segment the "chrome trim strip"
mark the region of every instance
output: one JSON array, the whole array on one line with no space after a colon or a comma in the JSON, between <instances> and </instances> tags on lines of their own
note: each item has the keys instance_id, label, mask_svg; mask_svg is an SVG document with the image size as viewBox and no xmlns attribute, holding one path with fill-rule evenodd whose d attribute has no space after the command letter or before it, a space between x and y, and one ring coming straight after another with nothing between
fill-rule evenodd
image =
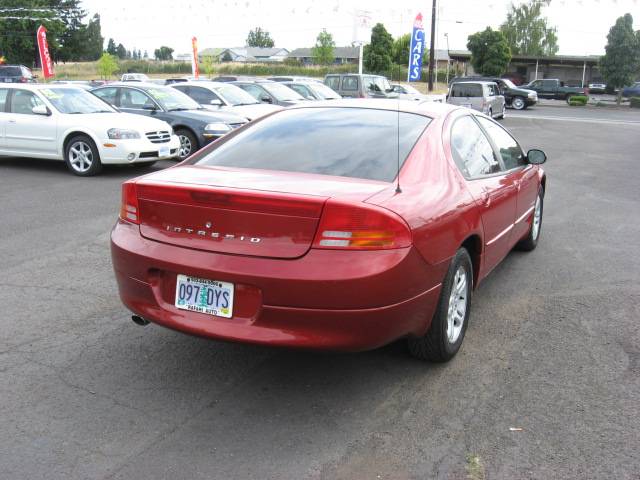
<instances>
[{"instance_id":1,"label":"chrome trim strip","mask_svg":"<svg viewBox=\"0 0 640 480\"><path fill-rule=\"evenodd\" d=\"M509 232L514 226L514 224L511 224L504 230L495 237L486 243L487 246L490 245L498 240L503 236Z\"/></svg>"},{"instance_id":2,"label":"chrome trim strip","mask_svg":"<svg viewBox=\"0 0 640 480\"><path fill-rule=\"evenodd\" d=\"M514 224L516 224L520 222L526 218L527 216L531 214L535 207L535 205L532 205L523 215L516 220Z\"/></svg>"}]
</instances>

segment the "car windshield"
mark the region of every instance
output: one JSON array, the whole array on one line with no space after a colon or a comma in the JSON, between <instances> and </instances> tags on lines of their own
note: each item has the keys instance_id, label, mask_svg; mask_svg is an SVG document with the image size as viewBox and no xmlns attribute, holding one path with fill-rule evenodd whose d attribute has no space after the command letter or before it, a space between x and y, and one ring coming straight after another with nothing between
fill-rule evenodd
<instances>
[{"instance_id":1,"label":"car windshield","mask_svg":"<svg viewBox=\"0 0 640 480\"><path fill-rule=\"evenodd\" d=\"M156 88L150 88L145 91L167 111L187 110L200 109L200 105L188 96L185 94L171 87L160 87Z\"/></svg>"},{"instance_id":2,"label":"car windshield","mask_svg":"<svg viewBox=\"0 0 640 480\"><path fill-rule=\"evenodd\" d=\"M79 87L72 87L53 87L40 89L39 92L52 104L55 109L64 114L77 114L108 113L116 111L106 103L94 95Z\"/></svg>"},{"instance_id":3,"label":"car windshield","mask_svg":"<svg viewBox=\"0 0 640 480\"><path fill-rule=\"evenodd\" d=\"M229 104L233 106L257 104L262 103L258 101L251 95L239 87L232 85L226 85L219 87L217 87L213 90Z\"/></svg>"},{"instance_id":4,"label":"car windshield","mask_svg":"<svg viewBox=\"0 0 640 480\"><path fill-rule=\"evenodd\" d=\"M422 115L391 110L340 107L332 108L311 107L283 111L259 121L249 128L228 139L196 161L198 165L231 167L309 173L358 178L389 182L395 178L398 170L398 161L402 165L431 119Z\"/></svg>"},{"instance_id":5,"label":"car windshield","mask_svg":"<svg viewBox=\"0 0 640 480\"><path fill-rule=\"evenodd\" d=\"M279 101L298 100L304 100L304 98L296 92L288 87L279 83L273 82L275 83L260 83L260 85Z\"/></svg>"},{"instance_id":6,"label":"car windshield","mask_svg":"<svg viewBox=\"0 0 640 480\"><path fill-rule=\"evenodd\" d=\"M340 97L336 92L327 86L323 84L316 82L307 84L307 87L315 92L324 99L336 99Z\"/></svg>"},{"instance_id":7,"label":"car windshield","mask_svg":"<svg viewBox=\"0 0 640 480\"><path fill-rule=\"evenodd\" d=\"M507 87L507 88L512 89L514 89L518 88L511 80L507 79L502 79L502 80Z\"/></svg>"}]
</instances>

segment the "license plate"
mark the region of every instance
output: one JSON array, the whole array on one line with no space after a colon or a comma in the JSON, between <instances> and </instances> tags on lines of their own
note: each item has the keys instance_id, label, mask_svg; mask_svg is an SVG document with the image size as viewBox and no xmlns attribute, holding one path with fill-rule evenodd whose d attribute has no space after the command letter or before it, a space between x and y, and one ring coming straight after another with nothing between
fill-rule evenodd
<instances>
[{"instance_id":1,"label":"license plate","mask_svg":"<svg viewBox=\"0 0 640 480\"><path fill-rule=\"evenodd\" d=\"M159 148L158 155L160 157L168 157L170 154L170 148L167 146L162 146Z\"/></svg>"},{"instance_id":2,"label":"license plate","mask_svg":"<svg viewBox=\"0 0 640 480\"><path fill-rule=\"evenodd\" d=\"M231 283L205 279L179 274L177 278L175 302L175 306L180 309L198 312L231 319L233 310L234 283Z\"/></svg>"}]
</instances>

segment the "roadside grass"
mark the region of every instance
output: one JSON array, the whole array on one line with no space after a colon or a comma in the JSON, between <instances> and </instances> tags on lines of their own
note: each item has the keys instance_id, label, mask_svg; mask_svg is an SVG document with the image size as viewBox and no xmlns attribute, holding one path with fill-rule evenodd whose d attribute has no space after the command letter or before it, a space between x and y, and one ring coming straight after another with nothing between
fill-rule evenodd
<instances>
[{"instance_id":1,"label":"roadside grass","mask_svg":"<svg viewBox=\"0 0 640 480\"><path fill-rule=\"evenodd\" d=\"M469 454L466 459L467 463L466 465L467 475L467 479L472 480L485 480L485 469L481 457L478 455L473 454Z\"/></svg>"}]
</instances>

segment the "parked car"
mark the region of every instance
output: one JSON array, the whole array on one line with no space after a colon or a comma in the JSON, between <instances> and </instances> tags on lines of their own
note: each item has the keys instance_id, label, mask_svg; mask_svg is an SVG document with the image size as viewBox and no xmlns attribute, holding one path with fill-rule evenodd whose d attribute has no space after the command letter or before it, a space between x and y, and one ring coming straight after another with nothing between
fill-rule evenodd
<instances>
[{"instance_id":1,"label":"parked car","mask_svg":"<svg viewBox=\"0 0 640 480\"><path fill-rule=\"evenodd\" d=\"M180 141L178 159L183 160L200 148L247 122L246 118L227 112L213 112L206 110L188 96L171 87L139 82L134 83L116 83L94 89L92 93L122 111L159 119L167 122L174 130Z\"/></svg>"},{"instance_id":2,"label":"parked car","mask_svg":"<svg viewBox=\"0 0 640 480\"><path fill-rule=\"evenodd\" d=\"M525 76L522 74L512 72L512 73L503 74L501 78L510 80L514 85L519 86L523 85L527 83Z\"/></svg>"},{"instance_id":3,"label":"parked car","mask_svg":"<svg viewBox=\"0 0 640 480\"><path fill-rule=\"evenodd\" d=\"M200 104L203 107L209 110L216 111L222 110L232 112L250 120L255 119L281 109L281 107L260 102L244 90L237 86L229 83L219 82L200 81L196 82L185 82L172 85L172 87L184 93Z\"/></svg>"},{"instance_id":4,"label":"parked car","mask_svg":"<svg viewBox=\"0 0 640 480\"><path fill-rule=\"evenodd\" d=\"M634 96L640 97L640 82L635 82L632 86L626 87L623 89L622 96L625 97L636 97Z\"/></svg>"},{"instance_id":5,"label":"parked car","mask_svg":"<svg viewBox=\"0 0 640 480\"><path fill-rule=\"evenodd\" d=\"M322 83L322 81L318 79L313 77L299 76L273 76L266 79L278 82L311 82Z\"/></svg>"},{"instance_id":6,"label":"parked car","mask_svg":"<svg viewBox=\"0 0 640 480\"><path fill-rule=\"evenodd\" d=\"M392 91L398 94L399 98L403 100L422 101L428 101L429 97L423 94L414 87L410 85L395 84L391 84Z\"/></svg>"},{"instance_id":7,"label":"parked car","mask_svg":"<svg viewBox=\"0 0 640 480\"><path fill-rule=\"evenodd\" d=\"M571 97L577 95L588 95L588 89L581 87L573 86L575 87L566 86L565 83L557 79L537 79L523 87L527 89L536 91L539 98L544 98L564 100L568 102Z\"/></svg>"},{"instance_id":8,"label":"parked car","mask_svg":"<svg viewBox=\"0 0 640 480\"><path fill-rule=\"evenodd\" d=\"M150 81L149 77L147 75L140 73L126 73L121 76L121 81L124 82L130 81L141 82L146 82Z\"/></svg>"},{"instance_id":9,"label":"parked car","mask_svg":"<svg viewBox=\"0 0 640 480\"><path fill-rule=\"evenodd\" d=\"M136 164L149 165L159 159L177 157L179 141L168 124L160 120L119 113L107 104L83 89L71 85L17 84L0 85L0 155L6 155L65 161L70 171L78 176L90 176L99 173L103 164Z\"/></svg>"},{"instance_id":10,"label":"parked car","mask_svg":"<svg viewBox=\"0 0 640 480\"><path fill-rule=\"evenodd\" d=\"M315 81L283 81L282 84L294 90L304 98L308 100L333 100L343 98L333 90L322 83Z\"/></svg>"},{"instance_id":11,"label":"parked car","mask_svg":"<svg viewBox=\"0 0 640 480\"><path fill-rule=\"evenodd\" d=\"M50 84L61 85L65 85L72 86L80 88L84 90L90 90L94 88L89 81L75 80L57 80L50 82Z\"/></svg>"},{"instance_id":12,"label":"parked car","mask_svg":"<svg viewBox=\"0 0 640 480\"><path fill-rule=\"evenodd\" d=\"M503 95L500 94L497 84L494 82L480 81L452 82L447 99L447 103L473 109L481 112L493 118L504 118L506 110L506 103Z\"/></svg>"},{"instance_id":13,"label":"parked car","mask_svg":"<svg viewBox=\"0 0 640 480\"><path fill-rule=\"evenodd\" d=\"M487 116L467 109L432 103L342 100L299 105L260 119L194 155L182 165L123 183L121 215L111 234L112 261L122 301L133 313L136 324L153 322L175 330L205 337L278 346L355 351L371 349L405 337L414 356L440 362L453 358L462 344L470 314L472 292L514 246L533 251L540 237L546 177L539 165L547 159L540 149L525 153L508 131Z\"/></svg>"},{"instance_id":14,"label":"parked car","mask_svg":"<svg viewBox=\"0 0 640 480\"><path fill-rule=\"evenodd\" d=\"M251 81L260 80L259 78L254 76L236 75L222 75L212 79L212 81L221 82L247 81Z\"/></svg>"},{"instance_id":15,"label":"parked car","mask_svg":"<svg viewBox=\"0 0 640 480\"><path fill-rule=\"evenodd\" d=\"M538 102L538 94L533 90L517 87L510 79L495 77L484 77L476 76L474 77L457 77L451 80L450 84L466 81L482 81L495 82L498 86L499 91L505 98L506 105L517 110L522 110L534 105Z\"/></svg>"},{"instance_id":16,"label":"parked car","mask_svg":"<svg viewBox=\"0 0 640 480\"><path fill-rule=\"evenodd\" d=\"M589 91L589 93L602 94L606 93L607 86L605 83L599 82L593 82L595 83L591 83L588 85Z\"/></svg>"},{"instance_id":17,"label":"parked car","mask_svg":"<svg viewBox=\"0 0 640 480\"><path fill-rule=\"evenodd\" d=\"M23 65L0 65L0 83L26 83L35 82L35 79L30 69Z\"/></svg>"},{"instance_id":18,"label":"parked car","mask_svg":"<svg viewBox=\"0 0 640 480\"><path fill-rule=\"evenodd\" d=\"M177 83L181 83L189 81L189 79L185 77L177 77L173 78L169 78L165 79L165 85L171 85Z\"/></svg>"},{"instance_id":19,"label":"parked car","mask_svg":"<svg viewBox=\"0 0 640 480\"><path fill-rule=\"evenodd\" d=\"M324 83L326 85L345 98L351 97L354 98L398 98L398 94L394 92L386 77L375 75L343 74L329 74L325 76Z\"/></svg>"},{"instance_id":20,"label":"parked car","mask_svg":"<svg viewBox=\"0 0 640 480\"><path fill-rule=\"evenodd\" d=\"M303 97L291 89L280 83L266 80L255 80L253 81L236 81L232 83L245 91L261 102L286 107L306 101Z\"/></svg>"}]
</instances>

